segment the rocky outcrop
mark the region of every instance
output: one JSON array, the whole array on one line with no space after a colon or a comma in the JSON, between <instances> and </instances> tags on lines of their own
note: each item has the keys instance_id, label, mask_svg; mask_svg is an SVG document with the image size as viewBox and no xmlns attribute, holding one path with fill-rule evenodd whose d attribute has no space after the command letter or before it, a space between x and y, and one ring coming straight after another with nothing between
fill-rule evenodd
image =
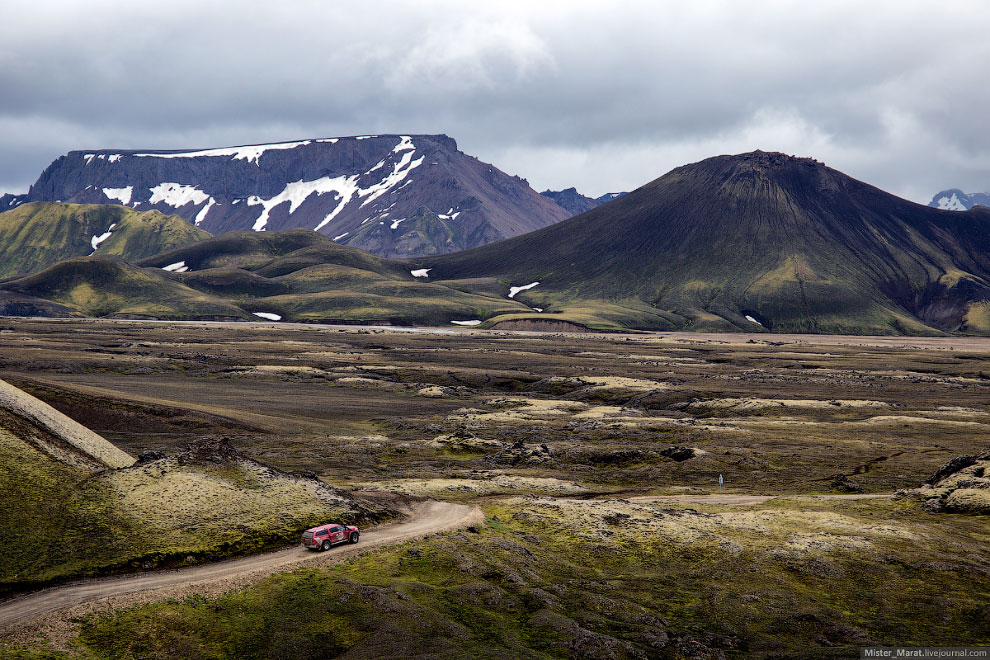
<instances>
[{"instance_id":1,"label":"rocky outcrop","mask_svg":"<svg viewBox=\"0 0 990 660\"><path fill-rule=\"evenodd\" d=\"M990 514L990 450L978 455L963 455L955 457L942 466L919 488L898 491L895 496L899 498L906 497L923 500L922 508L929 512L950 512L984 514Z\"/></svg>"},{"instance_id":2,"label":"rocky outcrop","mask_svg":"<svg viewBox=\"0 0 990 660\"><path fill-rule=\"evenodd\" d=\"M518 440L513 445L485 458L487 462L494 465L540 465L554 462L554 455L546 444L526 444L523 440Z\"/></svg>"},{"instance_id":3,"label":"rocky outcrop","mask_svg":"<svg viewBox=\"0 0 990 660\"><path fill-rule=\"evenodd\" d=\"M454 140L444 135L379 135L305 140L296 142L188 151L119 150L73 151L51 163L25 196L4 196L0 211L33 201L115 204L179 215L202 229L217 234L235 230L270 230L306 227L344 243L384 256L406 257L444 253L474 247L532 231L568 218L571 214L533 190L523 178L511 176L458 150Z\"/></svg>"}]
</instances>

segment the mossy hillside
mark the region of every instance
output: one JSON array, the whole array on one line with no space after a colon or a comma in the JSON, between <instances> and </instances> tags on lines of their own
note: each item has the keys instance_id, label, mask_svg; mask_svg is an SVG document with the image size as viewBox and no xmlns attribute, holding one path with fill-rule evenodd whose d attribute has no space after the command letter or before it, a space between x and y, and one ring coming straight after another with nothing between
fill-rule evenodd
<instances>
[{"instance_id":1,"label":"mossy hillside","mask_svg":"<svg viewBox=\"0 0 990 660\"><path fill-rule=\"evenodd\" d=\"M172 648L184 657L257 658L321 648L356 658L425 654L433 657L628 658L718 657L843 658L866 644L911 645L986 644L987 573L961 570L978 559L969 552L987 540L987 528L976 518L904 517L909 510L889 500L838 504L783 501L764 508L654 509L646 520L622 503L584 502L576 513L565 503L535 498L489 503L487 524L473 533L460 533L373 553L326 570L307 570L272 577L256 587L212 599L188 598L95 617L84 624L81 639L89 651L108 658L150 657ZM584 518L589 508L599 514L591 526ZM955 543L943 542L949 525Z\"/></svg>"},{"instance_id":2,"label":"mossy hillside","mask_svg":"<svg viewBox=\"0 0 990 660\"><path fill-rule=\"evenodd\" d=\"M122 507L157 537L156 550L177 556L191 547L242 553L276 545L296 542L301 531L327 520L335 520L350 524L385 520L393 515L386 507L358 502L316 480L289 475L236 454L218 463L191 458L189 453L175 458L161 459L108 474L105 480L119 498Z\"/></svg>"},{"instance_id":3,"label":"mossy hillside","mask_svg":"<svg viewBox=\"0 0 990 660\"><path fill-rule=\"evenodd\" d=\"M156 211L138 212L120 205L86 205L51 202L34 202L0 214L0 278L37 272L62 260L94 253L92 238L106 233L114 225L110 235L96 247L95 253L118 255L130 260L138 260L165 250L209 238L210 234L193 226L178 216L166 215Z\"/></svg>"},{"instance_id":4,"label":"mossy hillside","mask_svg":"<svg viewBox=\"0 0 990 660\"><path fill-rule=\"evenodd\" d=\"M239 231L227 233L198 244L163 252L140 262L142 266L160 268L182 260L191 271L212 268L239 268L255 272L263 277L277 277L305 267L322 264L336 264L396 277L409 276L407 271L400 265L351 247L340 245L320 234L304 229L268 232Z\"/></svg>"},{"instance_id":5,"label":"mossy hillside","mask_svg":"<svg viewBox=\"0 0 990 660\"><path fill-rule=\"evenodd\" d=\"M234 232L156 256L141 262L149 270L184 261L189 272L160 274L210 297L222 297L226 303L239 306L241 317L256 312L274 313L289 321L447 324L452 320L486 319L501 313L525 311L525 305L506 298L459 291L415 278L404 265L383 259L354 248L340 245L323 236L304 230L291 230L284 232ZM128 314L175 317L174 313L146 305L125 310ZM90 305L85 311L92 313L103 311ZM117 297L116 302L122 306L125 301Z\"/></svg>"},{"instance_id":6,"label":"mossy hillside","mask_svg":"<svg viewBox=\"0 0 990 660\"><path fill-rule=\"evenodd\" d=\"M78 257L61 262L38 273L14 280L3 285L7 290L60 303L90 316L141 316L165 318L245 318L245 312L226 301L190 288L168 277L160 271L138 268L117 257Z\"/></svg>"},{"instance_id":7,"label":"mossy hillside","mask_svg":"<svg viewBox=\"0 0 990 660\"><path fill-rule=\"evenodd\" d=\"M71 467L50 457L22 438L17 421L0 413L0 526L4 531L3 551L0 555L0 594L19 586L27 586L72 576L97 574L112 566L119 566L142 557L153 547L153 539L140 533L140 526L120 505L112 490L89 470Z\"/></svg>"},{"instance_id":8,"label":"mossy hillside","mask_svg":"<svg viewBox=\"0 0 990 660\"><path fill-rule=\"evenodd\" d=\"M281 283L276 281L239 268L222 267L176 274L172 275L173 279L195 290L215 296L235 299L239 298L278 295L288 292L288 287Z\"/></svg>"},{"instance_id":9,"label":"mossy hillside","mask_svg":"<svg viewBox=\"0 0 990 660\"><path fill-rule=\"evenodd\" d=\"M4 551L0 556L0 595L73 577L109 574L207 560L213 561L297 542L299 531L332 519L363 524L390 519L391 510L380 504L355 500L317 481L286 474L223 448L217 462L199 450L122 469L98 471L61 462L44 448L58 444L58 440L10 413L0 412L0 523L4 530Z\"/></svg>"},{"instance_id":10,"label":"mossy hillside","mask_svg":"<svg viewBox=\"0 0 990 660\"><path fill-rule=\"evenodd\" d=\"M447 325L451 320L483 320L505 312L525 309L521 303L457 291L433 284L415 281L391 279L372 272L337 265L322 265L309 267L274 279L291 290L290 294L257 298L243 303L246 309L249 304L252 311L276 312L289 321L360 321L411 324Z\"/></svg>"}]
</instances>

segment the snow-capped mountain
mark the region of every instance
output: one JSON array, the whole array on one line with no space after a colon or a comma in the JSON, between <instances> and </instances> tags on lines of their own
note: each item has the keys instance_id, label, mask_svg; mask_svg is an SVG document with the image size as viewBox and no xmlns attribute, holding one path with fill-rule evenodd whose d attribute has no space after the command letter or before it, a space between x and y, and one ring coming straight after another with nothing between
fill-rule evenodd
<instances>
[{"instance_id":1,"label":"snow-capped mountain","mask_svg":"<svg viewBox=\"0 0 990 660\"><path fill-rule=\"evenodd\" d=\"M930 207L938 208L944 210L963 211L971 209L973 206L978 205L990 206L990 193L979 193L967 194L958 189L949 189L937 193L929 204Z\"/></svg>"},{"instance_id":2,"label":"snow-capped mountain","mask_svg":"<svg viewBox=\"0 0 990 660\"><path fill-rule=\"evenodd\" d=\"M189 151L122 150L73 151L51 163L26 195L0 197L0 211L33 201L121 204L141 210L153 209L178 215L214 235L236 229L261 231L305 227L344 243L384 256L424 256L475 247L538 229L567 218L570 213L532 190L524 179L509 175L458 150L454 140L444 135L370 135Z\"/></svg>"},{"instance_id":3,"label":"snow-capped mountain","mask_svg":"<svg viewBox=\"0 0 990 660\"><path fill-rule=\"evenodd\" d=\"M554 202L565 209L572 215L577 215L597 207L603 204L622 196L626 192L608 193L597 198L592 198L577 192L576 188L572 187L558 191L547 190L540 193L540 195Z\"/></svg>"}]
</instances>

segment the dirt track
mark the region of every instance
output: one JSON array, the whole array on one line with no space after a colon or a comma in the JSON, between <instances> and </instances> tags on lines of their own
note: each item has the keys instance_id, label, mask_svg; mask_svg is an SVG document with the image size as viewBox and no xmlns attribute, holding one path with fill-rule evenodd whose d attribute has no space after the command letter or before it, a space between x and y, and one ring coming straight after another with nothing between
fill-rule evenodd
<instances>
[{"instance_id":1,"label":"dirt track","mask_svg":"<svg viewBox=\"0 0 990 660\"><path fill-rule=\"evenodd\" d=\"M406 521L362 532L359 544L339 546L325 553L316 553L297 546L274 552L177 570L81 581L22 596L0 604L0 633L12 631L29 622L45 623L46 615L82 605L103 602L115 607L127 604L129 600L136 602L147 600L146 596L153 595L163 598L180 596L184 594L224 591L262 578L268 575L305 566L327 566L368 550L441 532L454 530L483 521L483 513L476 507L433 501L428 501L418 506ZM140 594L143 598L131 599L127 596Z\"/></svg>"}]
</instances>

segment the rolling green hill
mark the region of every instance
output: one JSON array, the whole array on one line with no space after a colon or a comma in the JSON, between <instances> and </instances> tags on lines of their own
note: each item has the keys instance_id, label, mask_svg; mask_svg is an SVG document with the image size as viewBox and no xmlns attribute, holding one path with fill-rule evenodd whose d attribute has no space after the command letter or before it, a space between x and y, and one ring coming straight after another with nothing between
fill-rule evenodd
<instances>
[{"instance_id":1,"label":"rolling green hill","mask_svg":"<svg viewBox=\"0 0 990 660\"><path fill-rule=\"evenodd\" d=\"M34 273L68 258L92 255L118 255L133 261L179 246L208 238L210 234L195 227L178 216L166 215L156 211L139 212L124 206L91 204L69 204L53 202L34 202L0 213L0 278Z\"/></svg>"},{"instance_id":2,"label":"rolling green hill","mask_svg":"<svg viewBox=\"0 0 990 660\"><path fill-rule=\"evenodd\" d=\"M429 268L430 280L463 289L492 291L493 279L506 297L512 288L540 283L517 293L515 298L545 311L495 318L494 322L526 319L565 320L596 327L887 334L935 333L945 331L990 333L990 208L954 214L905 201L811 160L770 153L756 152L735 156L720 156L679 168L608 205L527 235L467 251L409 262L412 268Z\"/></svg>"},{"instance_id":3,"label":"rolling green hill","mask_svg":"<svg viewBox=\"0 0 990 660\"><path fill-rule=\"evenodd\" d=\"M97 256L68 259L37 273L5 283L2 291L57 303L86 316L96 317L233 320L246 318L244 311L223 299L197 291L175 281L162 271L135 267L117 256Z\"/></svg>"},{"instance_id":4,"label":"rolling green hill","mask_svg":"<svg viewBox=\"0 0 990 660\"><path fill-rule=\"evenodd\" d=\"M299 229L280 232L234 232L171 250L140 261L138 267L116 257L83 257L66 260L41 272L0 284L0 303L12 296L35 301L35 308L54 302L87 317L241 320L275 317L292 321L445 325L452 321L482 321L494 316L527 311L524 305L497 295L460 291L414 277L405 265L374 256L359 249L340 245L310 230ZM18 309L28 308L22 301Z\"/></svg>"}]
</instances>

